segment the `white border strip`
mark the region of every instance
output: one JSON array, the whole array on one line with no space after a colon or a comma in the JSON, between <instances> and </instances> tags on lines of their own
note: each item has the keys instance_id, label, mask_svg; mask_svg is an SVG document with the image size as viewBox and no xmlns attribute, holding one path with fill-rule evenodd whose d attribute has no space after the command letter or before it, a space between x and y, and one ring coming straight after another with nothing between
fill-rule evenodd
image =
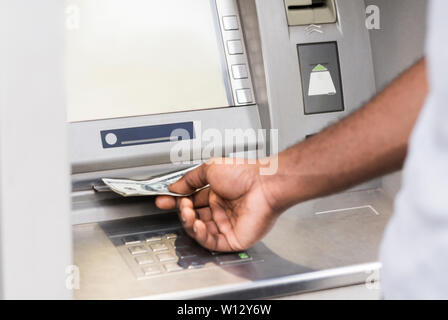
<instances>
[{"instance_id":1,"label":"white border strip","mask_svg":"<svg viewBox=\"0 0 448 320\"><path fill-rule=\"evenodd\" d=\"M363 206L347 208L333 210L318 212L316 212L315 215L321 215L333 213L340 213L346 211L352 211L362 209L371 209L375 214L375 215L379 216L380 214L373 206L369 205L364 205L366 206Z\"/></svg>"}]
</instances>

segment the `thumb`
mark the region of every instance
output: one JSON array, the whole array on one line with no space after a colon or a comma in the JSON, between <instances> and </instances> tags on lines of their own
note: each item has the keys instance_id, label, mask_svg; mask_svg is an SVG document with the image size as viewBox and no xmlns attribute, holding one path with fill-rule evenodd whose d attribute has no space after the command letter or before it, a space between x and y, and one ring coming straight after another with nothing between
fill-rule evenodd
<instances>
[{"instance_id":1,"label":"thumb","mask_svg":"<svg viewBox=\"0 0 448 320\"><path fill-rule=\"evenodd\" d=\"M169 186L169 191L180 194L186 194L184 195L190 194L194 192L198 189L204 187L208 185L207 176L208 165L205 163L197 168L187 173L186 175L176 182Z\"/></svg>"}]
</instances>

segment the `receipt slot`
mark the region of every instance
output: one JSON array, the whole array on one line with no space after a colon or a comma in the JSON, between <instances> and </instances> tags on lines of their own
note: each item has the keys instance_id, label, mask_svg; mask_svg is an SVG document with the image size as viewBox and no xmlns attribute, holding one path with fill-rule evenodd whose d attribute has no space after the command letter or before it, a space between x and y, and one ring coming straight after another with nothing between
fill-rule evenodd
<instances>
[{"instance_id":1,"label":"receipt slot","mask_svg":"<svg viewBox=\"0 0 448 320\"><path fill-rule=\"evenodd\" d=\"M285 0L285 4L287 11L287 17L289 26L294 26L314 24L319 24L334 23L337 21L336 6L334 0Z\"/></svg>"}]
</instances>

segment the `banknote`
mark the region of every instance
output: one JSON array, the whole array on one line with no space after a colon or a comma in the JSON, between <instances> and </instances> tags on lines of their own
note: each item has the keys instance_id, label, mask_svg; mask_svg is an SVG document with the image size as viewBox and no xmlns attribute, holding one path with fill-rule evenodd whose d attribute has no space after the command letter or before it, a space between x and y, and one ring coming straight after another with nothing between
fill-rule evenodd
<instances>
[{"instance_id":1,"label":"banknote","mask_svg":"<svg viewBox=\"0 0 448 320\"><path fill-rule=\"evenodd\" d=\"M172 184L177 181L190 171L200 166L200 164L189 168L174 172L158 177L142 181L126 179L114 179L102 178L103 182L113 191L125 197L144 196L166 195L175 196L189 196L175 193L169 191L168 187Z\"/></svg>"}]
</instances>

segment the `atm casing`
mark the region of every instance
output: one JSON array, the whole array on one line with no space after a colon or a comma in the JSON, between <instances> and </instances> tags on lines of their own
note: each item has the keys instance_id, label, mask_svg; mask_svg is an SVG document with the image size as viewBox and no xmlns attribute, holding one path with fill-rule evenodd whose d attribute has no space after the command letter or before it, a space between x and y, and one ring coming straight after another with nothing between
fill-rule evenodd
<instances>
[{"instance_id":1,"label":"atm casing","mask_svg":"<svg viewBox=\"0 0 448 320\"><path fill-rule=\"evenodd\" d=\"M251 74L249 79L254 92L254 104L217 109L70 124L72 175L72 211L74 254L74 263L82 270L80 289L73 292L78 299L114 298L265 298L362 283L380 267L377 256L383 231L392 212L392 201L383 190L378 179L338 195L307 202L292 208L282 215L276 225L263 241L247 251L255 260L250 263L226 266L219 265L137 280L110 239L147 232L170 232L180 227L176 212L163 212L156 208L152 198L124 199L109 192L94 192L92 187L101 186L101 177L123 177L141 179L190 166L188 164L174 165L169 162L170 143L153 146L149 145L117 148L109 153L103 152L100 138L96 143L83 144L86 136L99 137L102 130L193 121L204 129L277 129L279 137L278 145L279 151L316 133L354 111L375 94L376 89L369 32L365 27L365 6L363 1L336 0L337 22L320 25L319 32L308 32L305 26L288 26L285 4L281 1L249 0L216 0L217 6L223 10L222 15L237 15L243 37ZM307 113L304 103L301 71L297 46L315 43L337 43L344 108L333 112ZM274 142L268 138L264 141L242 146L248 156L259 150L270 151Z\"/></svg>"}]
</instances>

